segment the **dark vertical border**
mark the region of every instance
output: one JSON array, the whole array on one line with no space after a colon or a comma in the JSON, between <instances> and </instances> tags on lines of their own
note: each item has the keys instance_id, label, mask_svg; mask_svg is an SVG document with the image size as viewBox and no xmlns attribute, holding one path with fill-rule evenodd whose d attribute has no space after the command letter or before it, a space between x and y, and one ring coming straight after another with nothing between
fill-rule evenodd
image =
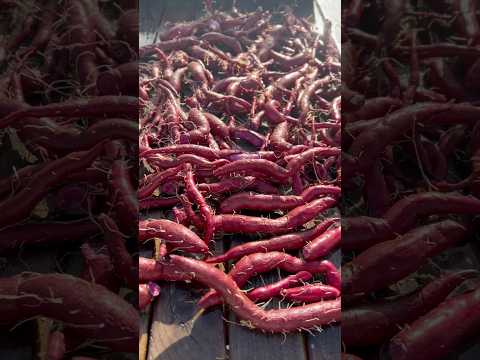
<instances>
[{"instance_id":1,"label":"dark vertical border","mask_svg":"<svg viewBox=\"0 0 480 360\"><path fill-rule=\"evenodd\" d=\"M406 0L368 1L343 1L342 67L343 79L342 107L343 131L343 231L342 235L343 269L342 339L346 351L364 358L401 359L465 359L479 356L479 301L480 293L478 236L480 207L479 174L479 75L480 63L478 1L470 0L438 1L414 1Z\"/></svg>"},{"instance_id":2,"label":"dark vertical border","mask_svg":"<svg viewBox=\"0 0 480 360\"><path fill-rule=\"evenodd\" d=\"M0 15L0 140L0 248L1 266L0 289L0 357L20 359L44 358L55 359L76 356L107 358L114 353L122 358L137 357L139 317L137 308L138 212L136 192L138 181L138 7L137 1L57 0L33 1L2 1Z\"/></svg>"}]
</instances>

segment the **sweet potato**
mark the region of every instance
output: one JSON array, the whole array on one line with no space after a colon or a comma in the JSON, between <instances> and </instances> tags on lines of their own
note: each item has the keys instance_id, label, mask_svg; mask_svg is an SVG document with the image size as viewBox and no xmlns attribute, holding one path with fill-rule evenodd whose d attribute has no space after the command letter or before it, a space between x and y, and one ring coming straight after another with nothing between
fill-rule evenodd
<instances>
[{"instance_id":1,"label":"sweet potato","mask_svg":"<svg viewBox=\"0 0 480 360\"><path fill-rule=\"evenodd\" d=\"M379 290L403 278L416 270L430 257L439 253L461 241L466 236L466 230L464 226L452 220L445 220L435 223L419 227L396 239L383 242L373 246L365 251L349 263L342 267L343 278L342 287L344 294L358 293Z\"/></svg>"},{"instance_id":2,"label":"sweet potato","mask_svg":"<svg viewBox=\"0 0 480 360\"><path fill-rule=\"evenodd\" d=\"M300 328L309 328L333 323L340 320L341 299L319 302L295 308L274 310L267 311L258 307L241 291L232 278L228 276L213 266L197 260L174 255L170 256L172 262L179 270L194 274L194 278L205 285L213 288L217 290L234 311L236 315L246 322L247 326L258 329L265 332L287 332L296 330Z\"/></svg>"},{"instance_id":3,"label":"sweet potato","mask_svg":"<svg viewBox=\"0 0 480 360\"><path fill-rule=\"evenodd\" d=\"M24 273L11 277L3 278L0 282L0 292L2 299L3 316L0 323L4 325L13 325L23 320L38 316L42 316L65 322L72 329L81 336L116 351L136 352L138 348L138 331L139 315L137 310L118 296L112 293L105 288L65 274L48 274Z\"/></svg>"}]
</instances>

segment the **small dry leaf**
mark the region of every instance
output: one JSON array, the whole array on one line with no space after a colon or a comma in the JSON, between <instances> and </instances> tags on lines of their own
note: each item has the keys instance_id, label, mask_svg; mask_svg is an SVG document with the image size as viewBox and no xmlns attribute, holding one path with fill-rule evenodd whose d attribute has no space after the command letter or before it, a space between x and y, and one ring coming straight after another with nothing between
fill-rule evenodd
<instances>
[{"instance_id":1,"label":"small dry leaf","mask_svg":"<svg viewBox=\"0 0 480 360\"><path fill-rule=\"evenodd\" d=\"M48 205L46 199L42 199L35 207L32 212L32 215L39 218L43 219L47 217L49 213L49 210Z\"/></svg>"},{"instance_id":2,"label":"small dry leaf","mask_svg":"<svg viewBox=\"0 0 480 360\"><path fill-rule=\"evenodd\" d=\"M16 151L19 154L21 158L29 163L34 163L38 161L38 158L33 154L29 151L19 138L15 130L13 129L8 129L7 132L8 135L12 146L12 150Z\"/></svg>"}]
</instances>

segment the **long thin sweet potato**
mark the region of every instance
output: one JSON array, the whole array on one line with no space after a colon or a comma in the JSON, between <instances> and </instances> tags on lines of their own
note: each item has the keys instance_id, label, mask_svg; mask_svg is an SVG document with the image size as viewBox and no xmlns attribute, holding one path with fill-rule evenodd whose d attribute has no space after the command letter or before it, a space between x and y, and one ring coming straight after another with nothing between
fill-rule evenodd
<instances>
[{"instance_id":1,"label":"long thin sweet potato","mask_svg":"<svg viewBox=\"0 0 480 360\"><path fill-rule=\"evenodd\" d=\"M283 290L287 289L306 281L311 279L313 275L306 271L301 271L296 274L290 275L274 283L253 289L253 290L247 293L247 295L252 301L256 302L268 300L274 297L281 295Z\"/></svg>"},{"instance_id":2,"label":"long thin sweet potato","mask_svg":"<svg viewBox=\"0 0 480 360\"><path fill-rule=\"evenodd\" d=\"M397 333L399 328L415 320L437 306L461 283L465 280L474 277L479 276L479 272L472 270L463 270L445 274L429 283L421 289L412 294L406 295L394 300L384 301L361 305L347 309L342 312L342 340L347 346L358 347L363 347L380 344L387 340ZM358 329L360 327L366 331L359 332Z\"/></svg>"},{"instance_id":3,"label":"long thin sweet potato","mask_svg":"<svg viewBox=\"0 0 480 360\"><path fill-rule=\"evenodd\" d=\"M175 249L196 253L204 253L208 251L208 246L193 232L183 225L164 219L152 220L143 220L139 222L139 241L143 242L149 239L156 238L160 238L166 241L169 245Z\"/></svg>"},{"instance_id":4,"label":"long thin sweet potato","mask_svg":"<svg viewBox=\"0 0 480 360\"><path fill-rule=\"evenodd\" d=\"M397 202L385 213L384 217L390 226L392 230L398 233L403 233L411 229L419 218L435 214L476 214L480 213L480 201L477 197L463 195L455 193L426 192L408 196Z\"/></svg>"},{"instance_id":5,"label":"long thin sweet potato","mask_svg":"<svg viewBox=\"0 0 480 360\"><path fill-rule=\"evenodd\" d=\"M215 227L218 231L244 233L255 233L259 232L268 233L279 233L288 231L301 226L313 219L321 213L335 205L336 200L330 197L325 197L295 208L285 215L277 219L273 219L240 215L234 215L224 214L215 216Z\"/></svg>"},{"instance_id":6,"label":"long thin sweet potato","mask_svg":"<svg viewBox=\"0 0 480 360\"><path fill-rule=\"evenodd\" d=\"M427 357L439 359L443 358L455 350L461 345L477 336L480 329L480 288L475 289L477 290L458 296L446 301L422 317L412 323L398 334L390 341L389 352L392 360L409 360L424 359ZM452 326L452 322L457 324Z\"/></svg>"},{"instance_id":7,"label":"long thin sweet potato","mask_svg":"<svg viewBox=\"0 0 480 360\"><path fill-rule=\"evenodd\" d=\"M385 219L363 216L356 217L346 217L342 218L342 249L349 251L354 250L364 250L380 242L393 239L395 234Z\"/></svg>"},{"instance_id":8,"label":"long thin sweet potato","mask_svg":"<svg viewBox=\"0 0 480 360\"><path fill-rule=\"evenodd\" d=\"M226 199L221 203L220 208L221 213L233 213L240 210L273 211L278 210L289 210L307 203L323 195L328 196L336 197L340 195L341 191L339 187L331 185L315 185L306 189L299 195L269 195L249 193L245 192L236 194Z\"/></svg>"},{"instance_id":9,"label":"long thin sweet potato","mask_svg":"<svg viewBox=\"0 0 480 360\"><path fill-rule=\"evenodd\" d=\"M128 287L134 289L138 282L138 269L134 264L132 256L128 251L124 240L120 231L112 218L105 214L101 214L98 219L104 233L105 240L115 271L120 278L124 280Z\"/></svg>"},{"instance_id":10,"label":"long thin sweet potato","mask_svg":"<svg viewBox=\"0 0 480 360\"><path fill-rule=\"evenodd\" d=\"M205 285L218 291L226 302L239 318L243 320L245 325L251 328L266 332L283 333L297 330L300 328L310 328L330 324L334 322L340 321L341 313L341 302L340 298L330 301L323 301L295 308L272 310L267 311L255 305L238 287L233 279L213 266L200 261L175 255L171 255L171 262L180 270L188 273L192 273L195 279Z\"/></svg>"},{"instance_id":11,"label":"long thin sweet potato","mask_svg":"<svg viewBox=\"0 0 480 360\"><path fill-rule=\"evenodd\" d=\"M253 171L261 173L268 177L272 177L272 178L281 182L285 182L289 178L290 174L287 170L280 166L270 161L262 159L248 159L246 160L239 160L226 165L214 171L214 176L223 176L228 175L234 173Z\"/></svg>"},{"instance_id":12,"label":"long thin sweet potato","mask_svg":"<svg viewBox=\"0 0 480 360\"><path fill-rule=\"evenodd\" d=\"M55 244L61 245L71 241L83 241L89 237L98 233L98 226L89 219L85 220L79 220L68 222L36 223L21 225L8 228L0 232L0 253L8 253L12 251L18 251L20 247L35 245L44 245L51 246Z\"/></svg>"},{"instance_id":13,"label":"long thin sweet potato","mask_svg":"<svg viewBox=\"0 0 480 360\"><path fill-rule=\"evenodd\" d=\"M305 260L309 261L317 259L323 257L333 250L339 247L341 242L341 227L339 226L328 230L305 245L302 252Z\"/></svg>"},{"instance_id":14,"label":"long thin sweet potato","mask_svg":"<svg viewBox=\"0 0 480 360\"><path fill-rule=\"evenodd\" d=\"M89 339L100 345L107 346L116 351L136 352L138 348L138 334L139 314L136 309L120 297L101 286L90 283L75 277L63 274L46 274L25 273L10 277L0 279L0 295L2 299L2 315L0 323L4 325L13 325L23 320L38 316L42 316L65 322L72 329L81 336Z\"/></svg>"},{"instance_id":15,"label":"long thin sweet potato","mask_svg":"<svg viewBox=\"0 0 480 360\"><path fill-rule=\"evenodd\" d=\"M341 284L340 273L330 261L326 260L309 262L285 253L273 251L274 252L252 254L244 257L236 263L233 269L229 272L229 276L241 287L245 285L249 279L259 274L264 273L276 268L284 270L288 272L295 273L302 271L306 271L312 274L324 274L328 284L340 290ZM200 307L205 308L216 305L221 303L221 299L216 291L210 291L200 299L198 303Z\"/></svg>"},{"instance_id":16,"label":"long thin sweet potato","mask_svg":"<svg viewBox=\"0 0 480 360\"><path fill-rule=\"evenodd\" d=\"M305 231L283 235L264 240L249 242L232 248L223 254L205 259L206 262L213 263L219 263L237 259L250 254L262 252L295 250L300 248L305 244L326 231L329 227L339 221L335 218L331 218L323 221L313 228Z\"/></svg>"},{"instance_id":17,"label":"long thin sweet potato","mask_svg":"<svg viewBox=\"0 0 480 360\"><path fill-rule=\"evenodd\" d=\"M0 228L14 224L28 217L36 204L40 201L49 189L69 174L82 170L90 166L93 161L101 154L104 144L100 143L90 150L86 152L72 153L60 159L53 161L34 174L22 190L14 196L6 200L0 204L0 210L3 214L0 220Z\"/></svg>"},{"instance_id":18,"label":"long thin sweet potato","mask_svg":"<svg viewBox=\"0 0 480 360\"><path fill-rule=\"evenodd\" d=\"M138 280L141 284L150 281L187 281L192 279L191 275L180 271L174 266L169 262L158 262L153 259L143 258L145 257L139 257L139 271Z\"/></svg>"},{"instance_id":19,"label":"long thin sweet potato","mask_svg":"<svg viewBox=\"0 0 480 360\"><path fill-rule=\"evenodd\" d=\"M281 295L287 299L297 302L302 302L309 303L316 302L324 300L331 300L340 297L340 290L332 286L321 284L315 283L317 284L309 284L297 287L288 288L281 291Z\"/></svg>"},{"instance_id":20,"label":"long thin sweet potato","mask_svg":"<svg viewBox=\"0 0 480 360\"><path fill-rule=\"evenodd\" d=\"M111 179L112 201L115 205L115 213L118 219L120 220L119 225L122 230L129 233L135 233L137 230L138 207L139 209L135 188L136 186L132 183L127 162L123 160L115 160L113 163L111 173Z\"/></svg>"},{"instance_id":21,"label":"long thin sweet potato","mask_svg":"<svg viewBox=\"0 0 480 360\"><path fill-rule=\"evenodd\" d=\"M429 258L456 244L466 236L466 230L464 226L452 220L446 220L417 228L396 239L377 244L366 250L353 260L342 267L342 289L345 294L359 293L379 290L403 278L416 270Z\"/></svg>"}]
</instances>

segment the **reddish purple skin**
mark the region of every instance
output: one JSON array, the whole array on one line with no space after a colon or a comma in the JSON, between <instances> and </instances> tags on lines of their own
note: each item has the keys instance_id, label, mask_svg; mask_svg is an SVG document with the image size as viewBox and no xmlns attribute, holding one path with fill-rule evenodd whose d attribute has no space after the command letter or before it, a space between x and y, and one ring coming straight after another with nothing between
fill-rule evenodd
<instances>
[{"instance_id":1,"label":"reddish purple skin","mask_svg":"<svg viewBox=\"0 0 480 360\"><path fill-rule=\"evenodd\" d=\"M147 177L140 188L138 190L137 195L139 199L144 199L149 197L153 194L155 190L165 182L178 175L179 172L183 169L183 165L181 164L171 168Z\"/></svg>"},{"instance_id":2,"label":"reddish purple skin","mask_svg":"<svg viewBox=\"0 0 480 360\"><path fill-rule=\"evenodd\" d=\"M270 54L277 64L284 70L288 70L302 65L309 61L311 57L307 52L298 54L293 56L287 56L283 54L277 52L271 49Z\"/></svg>"},{"instance_id":3,"label":"reddish purple skin","mask_svg":"<svg viewBox=\"0 0 480 360\"><path fill-rule=\"evenodd\" d=\"M35 165L31 165L23 167L11 175L7 177L3 177L0 181L0 195L2 198L14 193L23 187L27 183L31 176L37 172L41 167L43 165L37 164L33 164Z\"/></svg>"},{"instance_id":4,"label":"reddish purple skin","mask_svg":"<svg viewBox=\"0 0 480 360\"><path fill-rule=\"evenodd\" d=\"M379 97L375 98L367 99L361 109L357 110L353 115L356 120L367 120L382 117L392 111L396 110L402 105L402 101L398 99L390 97Z\"/></svg>"},{"instance_id":5,"label":"reddish purple skin","mask_svg":"<svg viewBox=\"0 0 480 360\"><path fill-rule=\"evenodd\" d=\"M122 64L108 71L99 73L96 82L96 87L101 95L122 95L138 96L138 62L130 62L128 63Z\"/></svg>"},{"instance_id":6,"label":"reddish purple skin","mask_svg":"<svg viewBox=\"0 0 480 360\"><path fill-rule=\"evenodd\" d=\"M211 161L219 159L218 151L216 151L204 146L192 144L177 144L179 145L163 147L161 148L148 150L140 153L140 158L147 158L150 156L157 154L173 154L177 155L188 154L196 155L207 159Z\"/></svg>"},{"instance_id":7,"label":"reddish purple skin","mask_svg":"<svg viewBox=\"0 0 480 360\"><path fill-rule=\"evenodd\" d=\"M176 268L171 263L167 262L158 262L153 259L139 257L139 266L138 281L141 283L145 283L151 281L187 281L192 279L191 275L180 271Z\"/></svg>"},{"instance_id":8,"label":"reddish purple skin","mask_svg":"<svg viewBox=\"0 0 480 360\"><path fill-rule=\"evenodd\" d=\"M229 130L230 137L234 140L242 140L249 143L253 146L258 149L262 148L265 145L266 141L265 137L258 133L252 130L240 127L230 127Z\"/></svg>"},{"instance_id":9,"label":"reddish purple skin","mask_svg":"<svg viewBox=\"0 0 480 360\"><path fill-rule=\"evenodd\" d=\"M47 105L31 107L27 107L22 110L12 113L8 116L4 117L0 122L0 129L9 126L20 119L27 117L41 118L42 117L58 117L73 118L80 117L113 118L117 117L138 118L139 105L137 97L123 96L99 96L85 99L72 100L61 103L52 103Z\"/></svg>"},{"instance_id":10,"label":"reddish purple skin","mask_svg":"<svg viewBox=\"0 0 480 360\"><path fill-rule=\"evenodd\" d=\"M139 54L140 58L151 55L155 53L155 48L159 48L163 51L181 50L186 49L194 45L198 45L200 42L199 40L193 37L182 37L176 39L163 41L159 43L152 45L148 45L143 47L139 49Z\"/></svg>"},{"instance_id":11,"label":"reddish purple skin","mask_svg":"<svg viewBox=\"0 0 480 360\"><path fill-rule=\"evenodd\" d=\"M138 283L138 269L134 264L132 256L128 251L122 235L115 222L108 215L102 214L98 219L104 233L105 240L116 274L133 290Z\"/></svg>"},{"instance_id":12,"label":"reddish purple skin","mask_svg":"<svg viewBox=\"0 0 480 360\"><path fill-rule=\"evenodd\" d=\"M289 135L289 125L286 121L280 123L276 125L270 137L270 141L269 145L271 149L277 152L281 153L287 151L291 149L293 145L288 141Z\"/></svg>"},{"instance_id":13,"label":"reddish purple skin","mask_svg":"<svg viewBox=\"0 0 480 360\"><path fill-rule=\"evenodd\" d=\"M93 248L89 243L85 243L80 246L84 264L82 272L79 277L89 282L101 285L113 292L117 293L121 285L118 277L115 273L112 260L108 254L101 249Z\"/></svg>"},{"instance_id":14,"label":"reddish purple skin","mask_svg":"<svg viewBox=\"0 0 480 360\"><path fill-rule=\"evenodd\" d=\"M206 118L210 126L211 132L212 130L213 135L218 136L222 139L227 139L229 136L229 129L227 125L220 119L216 116L210 113L205 112L204 115Z\"/></svg>"},{"instance_id":15,"label":"reddish purple skin","mask_svg":"<svg viewBox=\"0 0 480 360\"><path fill-rule=\"evenodd\" d=\"M142 242L154 238L160 238L165 241L174 249L197 253L204 253L208 251L208 246L194 232L182 225L165 219L159 219L155 220L141 220L138 225L139 236L139 241Z\"/></svg>"},{"instance_id":16,"label":"reddish purple skin","mask_svg":"<svg viewBox=\"0 0 480 360\"><path fill-rule=\"evenodd\" d=\"M59 331L55 331L50 333L48 339L47 356L49 360L61 360L65 357L66 348L64 334Z\"/></svg>"},{"instance_id":17,"label":"reddish purple skin","mask_svg":"<svg viewBox=\"0 0 480 360\"><path fill-rule=\"evenodd\" d=\"M214 176L225 176L234 173L253 171L263 173L267 176L270 176L276 180L284 182L290 177L290 173L284 168L270 161L262 159L251 159L246 160L239 160L226 165L214 171Z\"/></svg>"},{"instance_id":18,"label":"reddish purple skin","mask_svg":"<svg viewBox=\"0 0 480 360\"><path fill-rule=\"evenodd\" d=\"M414 120L420 124L426 121L433 122L440 116L447 119L452 122L459 122L466 123L472 121L480 116L480 109L470 104L432 103L419 103L404 107L387 115L380 121L374 125L367 131L363 131L354 141L350 150L351 155L357 158L358 167L364 170L370 167L374 161L378 158L388 145L392 143L400 137L410 129Z\"/></svg>"},{"instance_id":19,"label":"reddish purple skin","mask_svg":"<svg viewBox=\"0 0 480 360\"><path fill-rule=\"evenodd\" d=\"M201 261L174 255L171 256L172 263L180 270L194 275L195 280L200 282L206 286L211 287L219 292L225 301L238 317L249 322L250 326L259 330L273 333L294 331L303 328L307 328L329 324L339 321L341 316L341 300L324 301L299 307L294 309L264 310L258 307L241 291L232 278L213 266Z\"/></svg>"},{"instance_id":20,"label":"reddish purple skin","mask_svg":"<svg viewBox=\"0 0 480 360\"><path fill-rule=\"evenodd\" d=\"M148 162L152 165L158 166L160 168L168 169L174 167L178 167L184 164L189 163L193 166L201 168L215 168L220 167L229 163L229 161L225 159L210 161L203 157L191 154L185 154L179 155L174 158L158 154L152 156L148 158ZM166 172L166 174L173 172L173 170Z\"/></svg>"},{"instance_id":21,"label":"reddish purple skin","mask_svg":"<svg viewBox=\"0 0 480 360\"><path fill-rule=\"evenodd\" d=\"M256 302L265 301L281 294L283 290L302 283L310 279L314 276L308 272L304 271L300 271L299 273L288 276L274 283L265 286L259 287L247 293L247 295L252 301Z\"/></svg>"},{"instance_id":22,"label":"reddish purple skin","mask_svg":"<svg viewBox=\"0 0 480 360\"><path fill-rule=\"evenodd\" d=\"M480 200L475 197L453 193L426 192L405 197L396 203L385 213L384 218L389 224L392 230L400 234L404 233L413 227L419 218L435 214L476 214L480 213Z\"/></svg>"},{"instance_id":23,"label":"reddish purple skin","mask_svg":"<svg viewBox=\"0 0 480 360\"><path fill-rule=\"evenodd\" d=\"M149 197L151 198L147 198L139 200L139 208L140 210L144 210L160 208L169 208L176 205L180 202L178 198L157 198Z\"/></svg>"},{"instance_id":24,"label":"reddish purple skin","mask_svg":"<svg viewBox=\"0 0 480 360\"><path fill-rule=\"evenodd\" d=\"M51 187L57 184L62 179L74 172L84 170L89 167L94 160L100 155L103 150L104 144L100 143L89 151L73 153L47 164L34 174L25 185L25 187L14 196L7 199L0 205L0 210L4 211L4 215L0 219L0 228L13 225L27 218L33 209L37 204L45 195Z\"/></svg>"},{"instance_id":25,"label":"reddish purple skin","mask_svg":"<svg viewBox=\"0 0 480 360\"><path fill-rule=\"evenodd\" d=\"M218 256L205 259L206 262L215 263L225 262L231 260L235 260L244 256L255 253L263 252L292 250L299 249L303 245L312 239L321 234L332 225L339 221L333 217L325 220L312 229L296 233L287 234L264 240L249 242L232 248L223 254Z\"/></svg>"},{"instance_id":26,"label":"reddish purple skin","mask_svg":"<svg viewBox=\"0 0 480 360\"><path fill-rule=\"evenodd\" d=\"M194 125L194 129L180 136L180 143L184 144L191 143L203 143L207 138L210 131L210 125L208 121L203 112L198 109L191 109L188 115L188 122Z\"/></svg>"},{"instance_id":27,"label":"reddish purple skin","mask_svg":"<svg viewBox=\"0 0 480 360\"><path fill-rule=\"evenodd\" d=\"M289 210L307 203L321 196L339 196L341 191L340 187L325 185L316 185L305 189L301 195L267 195L244 192L235 194L223 201L220 206L220 213L234 213L243 210L266 211L285 210Z\"/></svg>"},{"instance_id":28,"label":"reddish purple skin","mask_svg":"<svg viewBox=\"0 0 480 360\"><path fill-rule=\"evenodd\" d=\"M466 236L466 228L453 220L445 220L435 223L419 227L404 235L393 240L386 241L373 246L359 255L353 260L342 267L342 288L344 294L365 293L382 289L402 279L417 270L431 257L438 254L459 242Z\"/></svg>"},{"instance_id":29,"label":"reddish purple skin","mask_svg":"<svg viewBox=\"0 0 480 360\"><path fill-rule=\"evenodd\" d=\"M290 174L296 173L308 162L313 161L314 158L318 156L327 157L340 155L340 149L332 147L315 147L305 151L289 160L287 167Z\"/></svg>"},{"instance_id":30,"label":"reddish purple skin","mask_svg":"<svg viewBox=\"0 0 480 360\"><path fill-rule=\"evenodd\" d=\"M111 177L111 197L112 201L115 205L115 213L119 221L119 225L122 230L129 233L136 233L138 225L138 206L137 195L134 184L132 183L128 166L124 160L115 160L112 166Z\"/></svg>"},{"instance_id":31,"label":"reddish purple skin","mask_svg":"<svg viewBox=\"0 0 480 360\"><path fill-rule=\"evenodd\" d=\"M201 214L204 222L205 222L204 227L205 231L204 238L205 243L208 245L213 238L214 232L214 213L210 205L206 202L205 198L198 188L197 188L191 166L187 165L186 168L186 174L184 179L186 191L187 196L190 201L198 205Z\"/></svg>"},{"instance_id":32,"label":"reddish purple skin","mask_svg":"<svg viewBox=\"0 0 480 360\"><path fill-rule=\"evenodd\" d=\"M188 64L188 71L192 79L203 84L210 84L209 77L206 73L207 70L205 68L202 63L201 63L197 61L193 61Z\"/></svg>"},{"instance_id":33,"label":"reddish purple skin","mask_svg":"<svg viewBox=\"0 0 480 360\"><path fill-rule=\"evenodd\" d=\"M367 249L377 243L392 239L396 236L385 219L363 216L359 216L357 217L347 217L342 219L343 234L342 235L342 249L349 251L354 250L359 250L359 251Z\"/></svg>"},{"instance_id":34,"label":"reddish purple skin","mask_svg":"<svg viewBox=\"0 0 480 360\"><path fill-rule=\"evenodd\" d=\"M240 287L244 286L250 278L274 269L279 269L287 271L291 273L297 273L301 271L307 271L314 275L320 273L325 274L328 284L338 289L341 285L340 274L336 268L331 262L326 260L320 261L307 262L301 259L282 252L270 252L266 253L255 253L242 258L228 274L236 283ZM221 303L221 298L217 292L211 290L200 299L198 305L203 308L217 305Z\"/></svg>"},{"instance_id":35,"label":"reddish purple skin","mask_svg":"<svg viewBox=\"0 0 480 360\"><path fill-rule=\"evenodd\" d=\"M391 201L390 202L391 195L387 186L380 161L376 161L370 170L365 173L365 178L364 193L368 206L368 215L375 217L381 217L385 212L389 206Z\"/></svg>"},{"instance_id":36,"label":"reddish purple skin","mask_svg":"<svg viewBox=\"0 0 480 360\"><path fill-rule=\"evenodd\" d=\"M309 303L316 302L324 300L330 300L338 298L341 295L340 290L332 286L321 284L308 284L298 287L294 287L282 290L281 295L287 299L292 301Z\"/></svg>"},{"instance_id":37,"label":"reddish purple skin","mask_svg":"<svg viewBox=\"0 0 480 360\"><path fill-rule=\"evenodd\" d=\"M120 297L103 287L69 275L61 274L49 274L26 273L1 279L0 284L0 293L5 299L1 301L4 315L0 321L2 325L14 325L21 321L35 317L42 316L70 324L79 337L94 339L101 339L100 344L118 352L138 352L138 325L140 320L138 311L132 306ZM60 301L46 301L53 298ZM119 343L118 338L124 339Z\"/></svg>"},{"instance_id":38,"label":"reddish purple skin","mask_svg":"<svg viewBox=\"0 0 480 360\"><path fill-rule=\"evenodd\" d=\"M456 350L467 341L471 340L477 335L480 328L480 287L475 290L455 297L444 302L434 309L422 317L411 323L409 327L403 330L390 340L389 353L393 360L417 360L428 358L442 359Z\"/></svg>"},{"instance_id":39,"label":"reddish purple skin","mask_svg":"<svg viewBox=\"0 0 480 360\"><path fill-rule=\"evenodd\" d=\"M218 195L225 193L234 192L245 189L250 185L254 183L255 178L251 177L234 177L232 178L228 178L218 182L210 183L202 183L197 185L198 189L201 191L209 194Z\"/></svg>"},{"instance_id":40,"label":"reddish purple skin","mask_svg":"<svg viewBox=\"0 0 480 360\"><path fill-rule=\"evenodd\" d=\"M342 341L349 347L358 347L382 344L398 332L399 328L417 319L436 307L459 285L467 279L480 276L478 272L473 270L461 270L446 274L432 281L419 290L391 301L379 301L372 303L359 305L342 311ZM359 332L358 327L365 329L365 331Z\"/></svg>"},{"instance_id":41,"label":"reddish purple skin","mask_svg":"<svg viewBox=\"0 0 480 360\"><path fill-rule=\"evenodd\" d=\"M319 214L335 205L337 201L330 197L325 197L313 201L295 208L285 215L279 218L274 219L242 215L233 215L227 214L219 215L215 215L215 228L219 231L234 233L276 233L287 232L303 225L317 217Z\"/></svg>"},{"instance_id":42,"label":"reddish purple skin","mask_svg":"<svg viewBox=\"0 0 480 360\"><path fill-rule=\"evenodd\" d=\"M312 109L312 98L314 94L318 89L323 87L332 82L331 76L327 76L316 80L306 87L302 94L297 98L297 105L299 108L300 115L302 119L306 120L309 116Z\"/></svg>"},{"instance_id":43,"label":"reddish purple skin","mask_svg":"<svg viewBox=\"0 0 480 360\"><path fill-rule=\"evenodd\" d=\"M0 254L18 250L19 248L32 245L46 245L50 246L56 244L64 244L71 241L82 241L89 237L98 233L98 226L89 219L85 220L79 220L71 222L61 223L53 222L49 223L27 224L7 228L0 232Z\"/></svg>"},{"instance_id":44,"label":"reddish purple skin","mask_svg":"<svg viewBox=\"0 0 480 360\"><path fill-rule=\"evenodd\" d=\"M310 261L318 259L326 255L339 247L341 242L341 227L339 226L331 229L322 234L305 245L302 252L305 260Z\"/></svg>"},{"instance_id":45,"label":"reddish purple skin","mask_svg":"<svg viewBox=\"0 0 480 360\"><path fill-rule=\"evenodd\" d=\"M243 51L241 45L236 38L220 33L212 32L208 33L206 33L201 36L201 40L207 41L213 44L220 44L229 47L229 49L233 50L233 54L237 54Z\"/></svg>"}]
</instances>

